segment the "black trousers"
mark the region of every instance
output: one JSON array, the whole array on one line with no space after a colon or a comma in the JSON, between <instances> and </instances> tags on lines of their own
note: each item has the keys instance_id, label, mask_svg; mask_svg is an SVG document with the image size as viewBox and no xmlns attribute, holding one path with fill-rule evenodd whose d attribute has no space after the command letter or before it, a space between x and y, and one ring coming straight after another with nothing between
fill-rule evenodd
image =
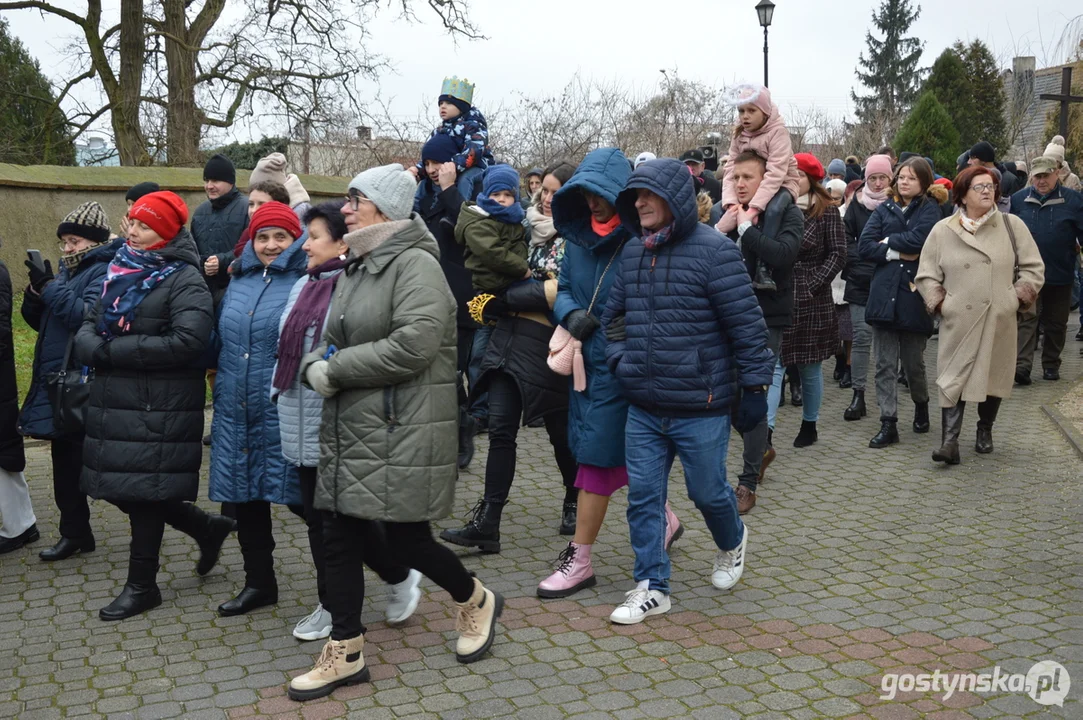
<instances>
[{"instance_id":1,"label":"black trousers","mask_svg":"<svg viewBox=\"0 0 1083 720\"><path fill-rule=\"evenodd\" d=\"M77 540L91 539L93 535L90 523L90 514L87 496L80 488L80 480L83 464L83 440L82 436L56 438L50 443L53 477L54 498L60 514L59 532L62 537Z\"/></svg>"},{"instance_id":2,"label":"black trousers","mask_svg":"<svg viewBox=\"0 0 1083 720\"><path fill-rule=\"evenodd\" d=\"M514 478L516 466L517 439L523 412L523 404L518 385L510 374L500 371L493 371L488 385L489 401L489 435L490 445L486 468L484 500L501 504L506 502ZM577 498L577 491L574 486L577 473L577 464L568 444L568 413L566 409L543 416L545 425L565 489L565 501L570 502Z\"/></svg>"},{"instance_id":3,"label":"black trousers","mask_svg":"<svg viewBox=\"0 0 1083 720\"><path fill-rule=\"evenodd\" d=\"M365 591L364 575L361 566L376 555L399 565L416 569L448 592L457 603L466 602L473 593L473 579L456 554L435 540L428 522L406 523L381 523L323 511L323 542L325 555L327 598L326 608L332 615L332 639L342 641L364 633L361 617Z\"/></svg>"},{"instance_id":4,"label":"black trousers","mask_svg":"<svg viewBox=\"0 0 1083 720\"><path fill-rule=\"evenodd\" d=\"M311 553L317 576L317 588L320 604L329 609L327 586L326 553L324 538L324 515L314 507L314 497L318 474L317 467L298 467L305 518ZM409 568L398 563L386 549L386 542L380 523L372 522L366 526L363 561L372 570L387 584L397 584L405 580L409 573Z\"/></svg>"},{"instance_id":5,"label":"black trousers","mask_svg":"<svg viewBox=\"0 0 1083 720\"><path fill-rule=\"evenodd\" d=\"M1042 343L1041 363L1043 370L1059 370L1067 333L1067 324L1070 312L1072 286L1047 286L1042 288L1038 295L1036 312L1022 316L1019 320L1017 334L1017 353L1016 372L1029 375L1033 366L1033 359L1037 345L1039 322L1044 332Z\"/></svg>"},{"instance_id":6,"label":"black trousers","mask_svg":"<svg viewBox=\"0 0 1083 720\"><path fill-rule=\"evenodd\" d=\"M468 406L469 399L466 387L474 337L474 329L459 326L457 341L457 385L458 405L465 410Z\"/></svg>"},{"instance_id":7,"label":"black trousers","mask_svg":"<svg viewBox=\"0 0 1083 720\"><path fill-rule=\"evenodd\" d=\"M192 503L176 500L151 502L118 502L114 503L120 510L128 515L131 529L130 557L127 583L135 585L147 586L156 584L156 575L159 568L159 556L165 525L169 525L193 538L198 542L205 540L209 532L209 515Z\"/></svg>"},{"instance_id":8,"label":"black trousers","mask_svg":"<svg viewBox=\"0 0 1083 720\"><path fill-rule=\"evenodd\" d=\"M262 590L273 590L278 588L274 568L273 552L276 546L273 535L270 502L254 501L234 504L238 539L243 557L245 576L245 586Z\"/></svg>"}]
</instances>

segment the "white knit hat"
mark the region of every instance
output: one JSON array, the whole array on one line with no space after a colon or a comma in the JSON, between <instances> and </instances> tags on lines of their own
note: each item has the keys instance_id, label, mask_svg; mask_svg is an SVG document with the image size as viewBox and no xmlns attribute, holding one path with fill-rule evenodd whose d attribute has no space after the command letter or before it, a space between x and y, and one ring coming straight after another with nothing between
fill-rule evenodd
<instances>
[{"instance_id":1,"label":"white knit hat","mask_svg":"<svg viewBox=\"0 0 1083 720\"><path fill-rule=\"evenodd\" d=\"M1054 143L1051 142L1046 148L1043 154L1044 156L1054 158L1059 164L1063 164L1065 160L1065 149L1063 145Z\"/></svg>"},{"instance_id":2,"label":"white knit hat","mask_svg":"<svg viewBox=\"0 0 1083 720\"><path fill-rule=\"evenodd\" d=\"M284 154L275 152L277 153L272 153L258 161L256 168L251 171L249 179L249 185L252 186L264 181L271 181L283 185L286 183L286 174L287 160Z\"/></svg>"},{"instance_id":3,"label":"white knit hat","mask_svg":"<svg viewBox=\"0 0 1083 720\"><path fill-rule=\"evenodd\" d=\"M405 171L401 164L395 163L369 169L357 175L349 184L348 188L357 190L374 203L379 211L390 220L401 220L408 219L412 211L417 182L411 174Z\"/></svg>"}]
</instances>

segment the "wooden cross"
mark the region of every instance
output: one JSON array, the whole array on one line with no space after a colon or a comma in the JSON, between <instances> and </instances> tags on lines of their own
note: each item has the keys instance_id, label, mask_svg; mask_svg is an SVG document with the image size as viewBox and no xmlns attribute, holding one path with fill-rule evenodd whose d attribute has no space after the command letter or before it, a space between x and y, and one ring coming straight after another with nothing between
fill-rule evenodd
<instances>
[{"instance_id":1,"label":"wooden cross","mask_svg":"<svg viewBox=\"0 0 1083 720\"><path fill-rule=\"evenodd\" d=\"M1062 86L1060 94L1040 94L1039 98L1042 100L1048 100L1059 101L1060 105L1060 121L1059 134L1063 137L1067 138L1068 134L1068 121L1070 105L1073 103L1083 103L1083 96L1075 96L1071 95L1072 67L1064 67L1062 70Z\"/></svg>"}]
</instances>

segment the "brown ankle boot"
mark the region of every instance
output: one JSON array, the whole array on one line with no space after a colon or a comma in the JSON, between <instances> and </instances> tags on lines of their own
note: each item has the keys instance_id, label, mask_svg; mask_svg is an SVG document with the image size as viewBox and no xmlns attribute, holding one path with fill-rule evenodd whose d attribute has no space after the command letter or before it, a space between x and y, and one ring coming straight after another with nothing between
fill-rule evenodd
<instances>
[{"instance_id":1,"label":"brown ankle boot","mask_svg":"<svg viewBox=\"0 0 1083 720\"><path fill-rule=\"evenodd\" d=\"M363 653L364 637L360 636L342 641L330 640L326 643L313 669L306 673L293 679L288 685L288 695L292 700L301 701L319 698L331 694L337 687L357 684L369 681L370 673L365 664Z\"/></svg>"}]
</instances>

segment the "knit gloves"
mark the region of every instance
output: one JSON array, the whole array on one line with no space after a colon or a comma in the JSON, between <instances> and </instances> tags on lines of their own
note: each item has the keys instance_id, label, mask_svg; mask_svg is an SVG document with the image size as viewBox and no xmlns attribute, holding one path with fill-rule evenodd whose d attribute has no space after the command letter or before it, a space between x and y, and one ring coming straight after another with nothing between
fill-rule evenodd
<instances>
[{"instance_id":1,"label":"knit gloves","mask_svg":"<svg viewBox=\"0 0 1083 720\"><path fill-rule=\"evenodd\" d=\"M328 375L328 366L329 364L327 360L320 360L313 363L307 368L306 375L306 380L315 392L325 398L331 398L337 393L337 389L331 385Z\"/></svg>"}]
</instances>

